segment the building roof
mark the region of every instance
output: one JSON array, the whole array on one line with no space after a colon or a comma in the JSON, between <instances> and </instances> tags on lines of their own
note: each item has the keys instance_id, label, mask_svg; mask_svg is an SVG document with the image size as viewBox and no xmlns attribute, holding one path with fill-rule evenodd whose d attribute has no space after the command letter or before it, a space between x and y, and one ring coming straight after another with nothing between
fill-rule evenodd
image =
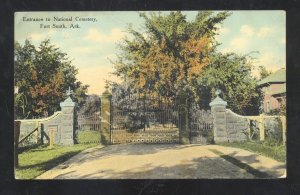
<instances>
[{"instance_id":1,"label":"building roof","mask_svg":"<svg viewBox=\"0 0 300 195\"><path fill-rule=\"evenodd\" d=\"M271 95L276 96L280 96L282 94L286 93L286 83L284 83L284 84L280 86L277 90L273 91Z\"/></svg>"},{"instance_id":2,"label":"building roof","mask_svg":"<svg viewBox=\"0 0 300 195\"><path fill-rule=\"evenodd\" d=\"M258 82L258 85L262 85L270 83L285 83L286 81L286 69L284 68L281 69L271 74L267 77Z\"/></svg>"}]
</instances>

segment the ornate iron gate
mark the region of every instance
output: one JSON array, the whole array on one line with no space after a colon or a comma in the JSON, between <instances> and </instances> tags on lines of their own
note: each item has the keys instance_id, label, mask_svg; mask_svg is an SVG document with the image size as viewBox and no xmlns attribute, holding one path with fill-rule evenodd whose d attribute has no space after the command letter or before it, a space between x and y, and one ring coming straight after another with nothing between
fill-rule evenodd
<instances>
[{"instance_id":1,"label":"ornate iron gate","mask_svg":"<svg viewBox=\"0 0 300 195\"><path fill-rule=\"evenodd\" d=\"M178 123L179 123L178 114L175 103L169 99L149 94L132 93L118 101L114 100L112 102L111 129L111 144L120 143L168 143L178 143L179 136Z\"/></svg>"},{"instance_id":2,"label":"ornate iron gate","mask_svg":"<svg viewBox=\"0 0 300 195\"><path fill-rule=\"evenodd\" d=\"M193 144L205 144L212 143L213 141L213 118L210 110L206 110L200 109L200 107L193 105L190 111L191 118L190 119L190 142Z\"/></svg>"}]
</instances>

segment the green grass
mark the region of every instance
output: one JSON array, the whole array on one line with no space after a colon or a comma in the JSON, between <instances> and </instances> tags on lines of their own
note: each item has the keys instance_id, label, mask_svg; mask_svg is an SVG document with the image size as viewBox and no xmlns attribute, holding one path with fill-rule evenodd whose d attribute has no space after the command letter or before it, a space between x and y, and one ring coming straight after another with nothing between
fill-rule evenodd
<instances>
[{"instance_id":1,"label":"green grass","mask_svg":"<svg viewBox=\"0 0 300 195\"><path fill-rule=\"evenodd\" d=\"M244 149L261 155L269 157L281 162L285 162L286 160L286 147L282 145L274 146L270 146L265 144L261 144L252 142L234 142L232 143L219 143L218 145L226 146Z\"/></svg>"},{"instance_id":2,"label":"green grass","mask_svg":"<svg viewBox=\"0 0 300 195\"><path fill-rule=\"evenodd\" d=\"M83 131L78 131L77 136L77 141L79 144L94 143L100 143L100 132L98 131L85 130Z\"/></svg>"},{"instance_id":3,"label":"green grass","mask_svg":"<svg viewBox=\"0 0 300 195\"><path fill-rule=\"evenodd\" d=\"M46 171L54 167L67 160L73 156L88 148L99 145L95 143L89 144L76 144L73 146L55 146L51 149L44 145L34 149L30 149L23 152L19 154L19 167L15 171L15 175L16 179L32 179L40 175Z\"/></svg>"},{"instance_id":4,"label":"green grass","mask_svg":"<svg viewBox=\"0 0 300 195\"><path fill-rule=\"evenodd\" d=\"M245 170L249 173L257 177L258 178L270 178L271 176L266 173L260 171L254 168L249 165L248 165L233 157L226 155L218 150L213 149L209 149L209 150L218 155L222 158L231 163Z\"/></svg>"}]
</instances>

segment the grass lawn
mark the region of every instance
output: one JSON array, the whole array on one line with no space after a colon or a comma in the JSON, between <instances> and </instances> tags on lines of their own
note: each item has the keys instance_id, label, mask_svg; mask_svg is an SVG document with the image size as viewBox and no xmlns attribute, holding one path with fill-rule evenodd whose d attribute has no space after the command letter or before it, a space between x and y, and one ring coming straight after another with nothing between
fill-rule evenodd
<instances>
[{"instance_id":1,"label":"grass lawn","mask_svg":"<svg viewBox=\"0 0 300 195\"><path fill-rule=\"evenodd\" d=\"M56 146L50 150L47 146L41 146L37 148L27 150L19 154L19 167L15 171L15 175L16 179L33 179L48 170L67 160L73 156L88 148L93 147L99 145L99 143L92 143L88 144L76 144L73 146Z\"/></svg>"},{"instance_id":2,"label":"grass lawn","mask_svg":"<svg viewBox=\"0 0 300 195\"><path fill-rule=\"evenodd\" d=\"M250 142L235 142L231 143L221 143L217 145L219 145L233 147L244 149L255 153L261 154L261 155L269 157L281 162L285 162L286 160L286 147L282 145L278 146L269 146L265 144L262 144Z\"/></svg>"}]
</instances>

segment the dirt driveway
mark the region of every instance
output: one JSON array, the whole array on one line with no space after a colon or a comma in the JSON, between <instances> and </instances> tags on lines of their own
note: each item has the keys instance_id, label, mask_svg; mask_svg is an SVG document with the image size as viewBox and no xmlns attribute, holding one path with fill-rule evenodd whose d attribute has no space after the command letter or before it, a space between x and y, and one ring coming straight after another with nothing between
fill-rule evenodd
<instances>
[{"instance_id":1,"label":"dirt driveway","mask_svg":"<svg viewBox=\"0 0 300 195\"><path fill-rule=\"evenodd\" d=\"M151 144L141 144L139 145L113 145L105 147L100 146L86 150L60 165L44 173L35 179L190 179L207 178L211 179L216 178L259 178L259 174L252 174L257 172L263 175L264 178L277 178L283 175L285 171L285 164L244 150L233 148L214 145L209 145L203 146L199 145Z\"/></svg>"}]
</instances>

